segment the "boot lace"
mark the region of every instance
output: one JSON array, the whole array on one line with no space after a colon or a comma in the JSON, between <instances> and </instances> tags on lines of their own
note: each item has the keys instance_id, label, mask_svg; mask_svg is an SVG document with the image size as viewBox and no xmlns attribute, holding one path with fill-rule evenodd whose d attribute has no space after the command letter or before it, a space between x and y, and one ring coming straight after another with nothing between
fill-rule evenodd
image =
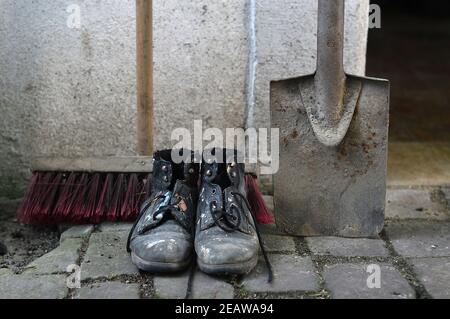
<instances>
[{"instance_id":1,"label":"boot lace","mask_svg":"<svg viewBox=\"0 0 450 319\"><path fill-rule=\"evenodd\" d=\"M182 196L176 195L177 201L173 204L168 205L164 205L158 208L150 217L147 221L152 221L140 229L137 233L138 235L142 235L150 230L155 228L162 224L166 221L170 219L176 220L180 225L189 231L191 230L191 226L187 214L181 209L180 204L185 200ZM133 234L136 227L147 210L150 207L157 201L168 196L165 194L160 194L150 201L144 205L138 217L134 223L130 231L127 242L127 251L131 252L130 245Z\"/></svg>"},{"instance_id":2,"label":"boot lace","mask_svg":"<svg viewBox=\"0 0 450 319\"><path fill-rule=\"evenodd\" d=\"M233 203L230 207L229 212L223 209L219 209L217 204L215 201L211 202L210 207L212 214L213 219L216 225L226 232L232 232L238 229L240 225L242 218L243 212L242 201L246 206L250 213L251 217L255 226L255 230L266 266L268 270L268 281L269 283L273 281L273 273L272 266L270 262L266 251L262 241L259 228L255 217L251 209L249 202L245 196L238 192L231 192L232 195L238 197L242 200L240 203L241 206L238 206Z\"/></svg>"}]
</instances>

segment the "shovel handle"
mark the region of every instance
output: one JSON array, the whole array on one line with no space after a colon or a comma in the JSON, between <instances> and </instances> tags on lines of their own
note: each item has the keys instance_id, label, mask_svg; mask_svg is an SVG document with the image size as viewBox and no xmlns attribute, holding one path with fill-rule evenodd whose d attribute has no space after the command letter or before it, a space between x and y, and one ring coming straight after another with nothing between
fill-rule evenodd
<instances>
[{"instance_id":1,"label":"shovel handle","mask_svg":"<svg viewBox=\"0 0 450 319\"><path fill-rule=\"evenodd\" d=\"M345 0L319 0L318 13L318 22L317 45L318 49L317 66L317 74L330 76L336 80L342 78L344 75L343 59L344 37L344 21L345 15L344 4Z\"/></svg>"},{"instance_id":2,"label":"shovel handle","mask_svg":"<svg viewBox=\"0 0 450 319\"><path fill-rule=\"evenodd\" d=\"M344 0L319 0L318 13L317 52L317 68L315 76L315 80L316 102L314 114L316 115L322 129L332 128L336 128L341 122L344 110L344 102L346 79L343 63L344 31ZM340 139L335 139L331 142L329 138L325 138L328 144L333 145Z\"/></svg>"}]
</instances>

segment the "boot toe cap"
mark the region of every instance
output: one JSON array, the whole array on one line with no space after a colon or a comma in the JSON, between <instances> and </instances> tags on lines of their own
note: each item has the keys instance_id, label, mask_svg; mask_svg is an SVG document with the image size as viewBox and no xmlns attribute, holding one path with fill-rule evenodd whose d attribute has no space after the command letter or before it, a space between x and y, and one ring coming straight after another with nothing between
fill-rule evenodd
<instances>
[{"instance_id":1,"label":"boot toe cap","mask_svg":"<svg viewBox=\"0 0 450 319\"><path fill-rule=\"evenodd\" d=\"M131 249L134 254L142 260L144 261L156 263L182 263L191 258L192 250L192 242L183 236L179 236L179 234L173 233L162 233L157 236L153 235L140 236L134 239L131 243Z\"/></svg>"},{"instance_id":2,"label":"boot toe cap","mask_svg":"<svg viewBox=\"0 0 450 319\"><path fill-rule=\"evenodd\" d=\"M247 262L256 258L259 250L258 243L253 240L244 239L228 238L224 237L224 238L218 237L220 238L211 238L208 240L197 242L196 249L197 255L200 261L205 264L214 265L238 264Z\"/></svg>"}]
</instances>

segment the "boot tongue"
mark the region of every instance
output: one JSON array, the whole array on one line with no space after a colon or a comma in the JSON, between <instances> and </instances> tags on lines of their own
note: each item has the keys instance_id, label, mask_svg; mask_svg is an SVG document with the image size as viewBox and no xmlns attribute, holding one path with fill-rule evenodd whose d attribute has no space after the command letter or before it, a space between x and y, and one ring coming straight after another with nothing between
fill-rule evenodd
<instances>
[{"instance_id":1,"label":"boot tongue","mask_svg":"<svg viewBox=\"0 0 450 319\"><path fill-rule=\"evenodd\" d=\"M172 183L173 177L173 170L172 163L163 159L155 159L153 163L153 191L161 191L169 189Z\"/></svg>"},{"instance_id":2,"label":"boot tongue","mask_svg":"<svg viewBox=\"0 0 450 319\"><path fill-rule=\"evenodd\" d=\"M183 163L183 176L188 186L194 187L198 186L198 182L199 166L194 163Z\"/></svg>"}]
</instances>

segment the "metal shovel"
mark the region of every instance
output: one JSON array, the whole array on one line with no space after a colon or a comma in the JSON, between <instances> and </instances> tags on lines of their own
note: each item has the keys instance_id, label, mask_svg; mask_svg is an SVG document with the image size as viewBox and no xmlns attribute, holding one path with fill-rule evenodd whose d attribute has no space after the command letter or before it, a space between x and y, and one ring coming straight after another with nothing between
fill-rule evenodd
<instances>
[{"instance_id":1,"label":"metal shovel","mask_svg":"<svg viewBox=\"0 0 450 319\"><path fill-rule=\"evenodd\" d=\"M317 69L315 74L301 77L271 82L271 116L272 126L280 128L280 169L274 177L274 199L276 223L280 230L293 235L304 236L329 235L349 237L372 237L383 229L386 187L386 172L388 129L389 82L385 80L348 75L344 72L343 61L344 31L344 0L319 0L318 23L318 48Z\"/></svg>"}]
</instances>

